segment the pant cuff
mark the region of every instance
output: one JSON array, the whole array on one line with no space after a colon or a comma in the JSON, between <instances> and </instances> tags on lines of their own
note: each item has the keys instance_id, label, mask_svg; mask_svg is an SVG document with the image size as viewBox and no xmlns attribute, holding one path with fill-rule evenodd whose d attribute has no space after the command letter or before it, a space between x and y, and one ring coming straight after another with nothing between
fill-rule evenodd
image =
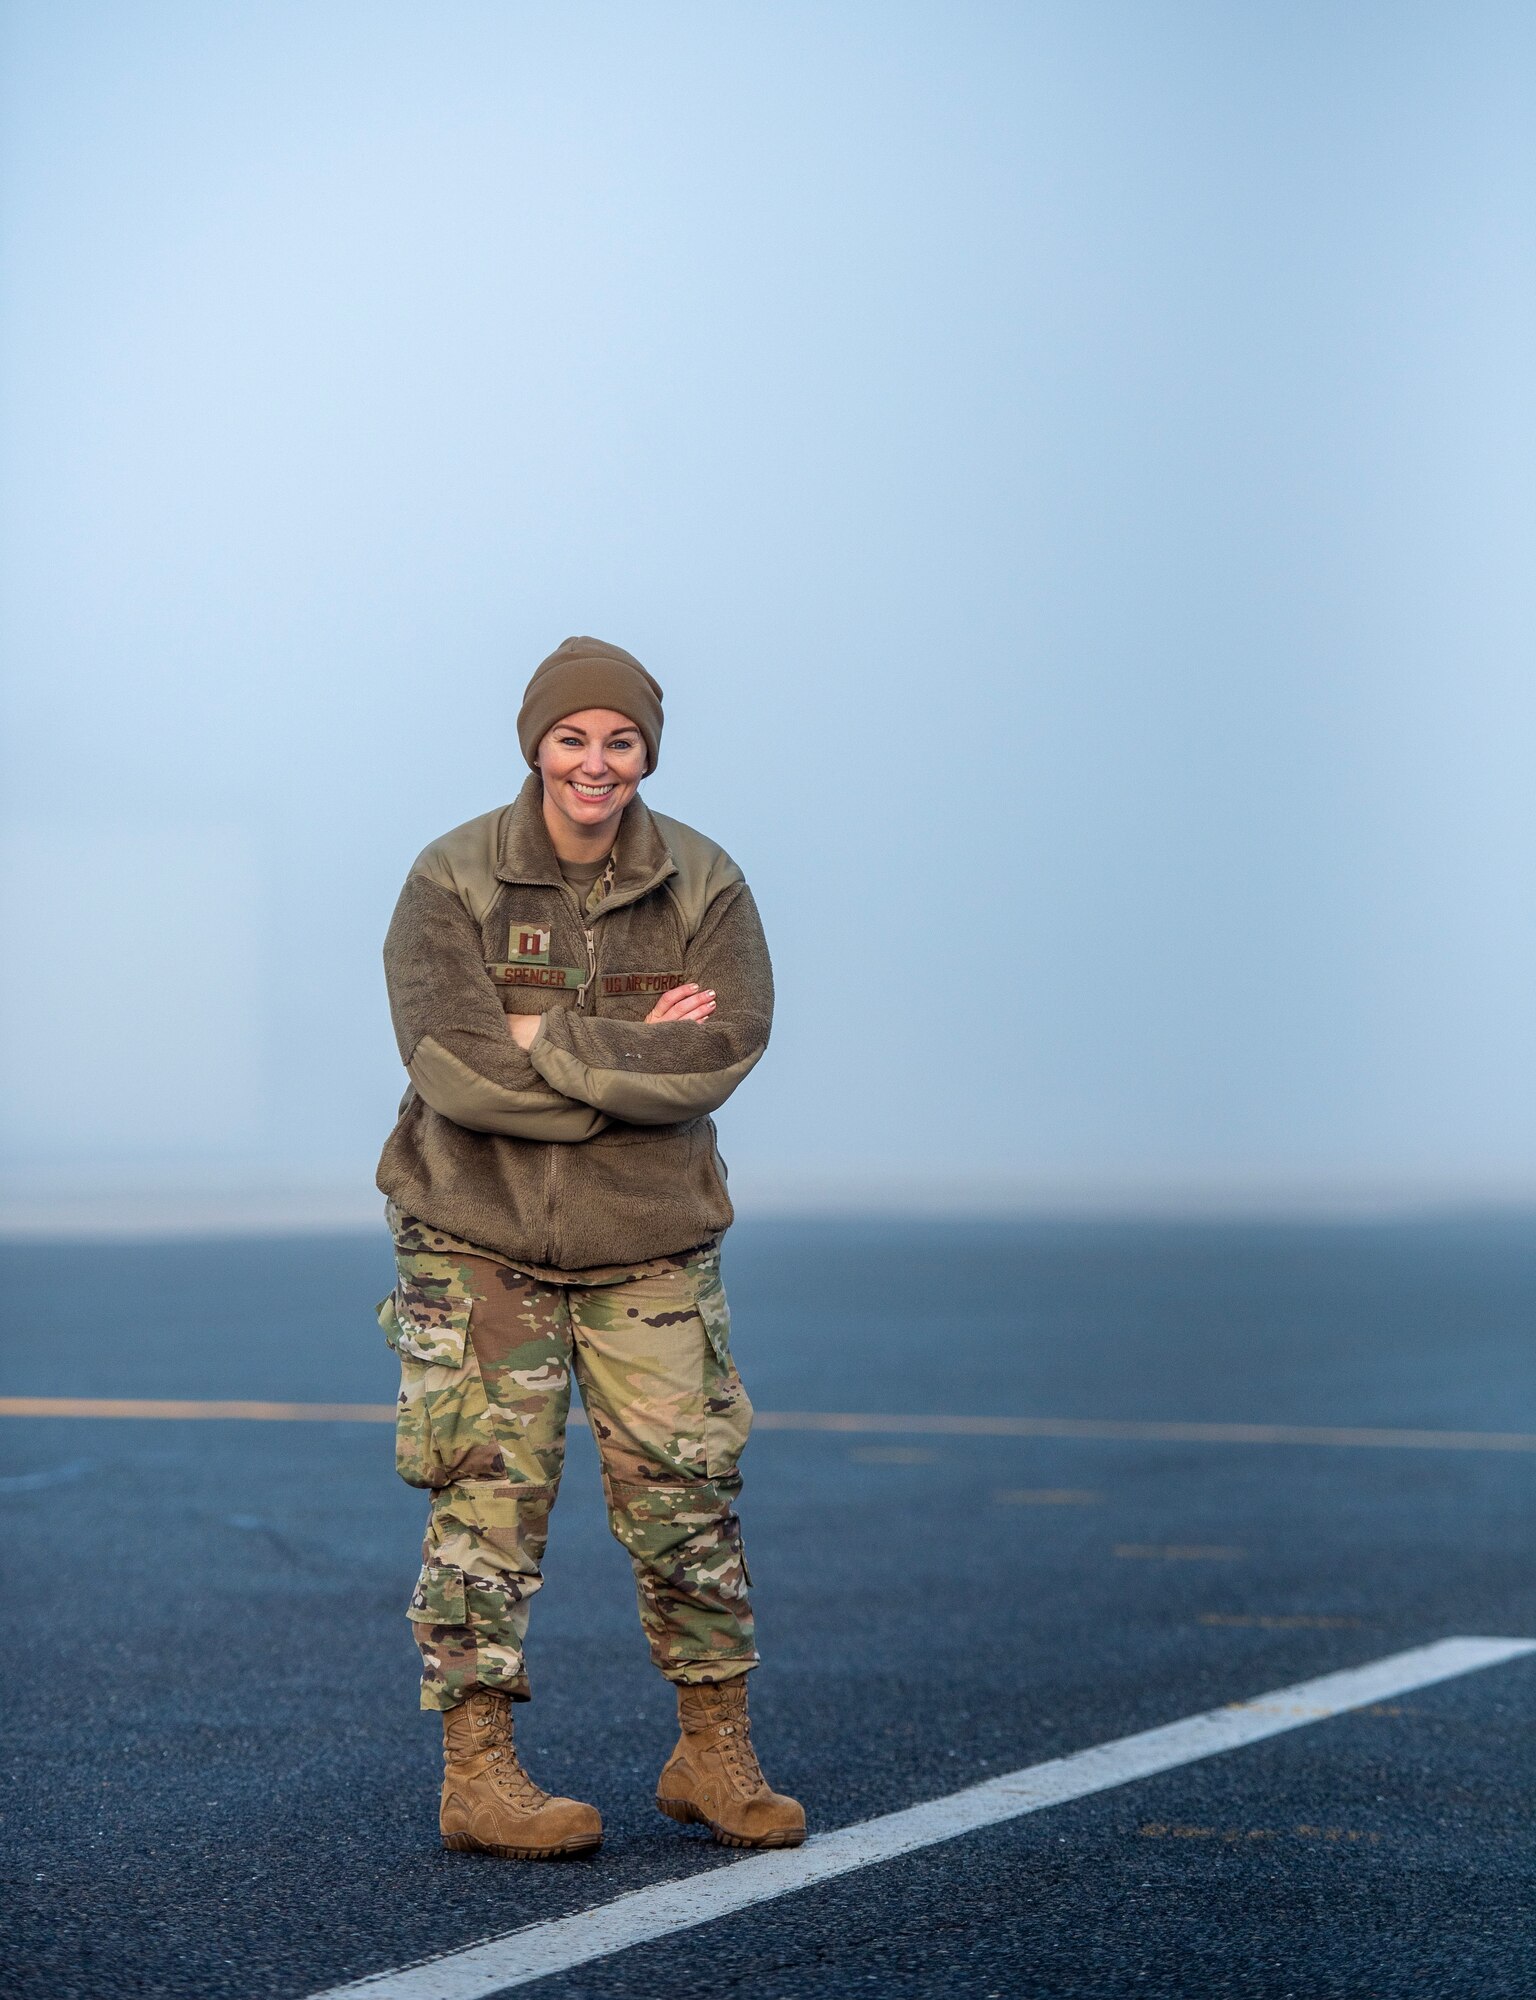
<instances>
[{"instance_id":1,"label":"pant cuff","mask_svg":"<svg viewBox=\"0 0 1536 2000\"><path fill-rule=\"evenodd\" d=\"M423 1681L420 1690L420 1708L424 1711L446 1712L461 1705L473 1693L483 1690L505 1693L514 1703L531 1701L531 1689L526 1676L507 1681L497 1681L489 1678L479 1679L465 1687L450 1689Z\"/></svg>"},{"instance_id":2,"label":"pant cuff","mask_svg":"<svg viewBox=\"0 0 1536 2000\"><path fill-rule=\"evenodd\" d=\"M747 1656L714 1658L706 1661L674 1662L661 1669L665 1680L674 1685L699 1685L719 1683L742 1676L756 1668L761 1662L756 1653Z\"/></svg>"}]
</instances>

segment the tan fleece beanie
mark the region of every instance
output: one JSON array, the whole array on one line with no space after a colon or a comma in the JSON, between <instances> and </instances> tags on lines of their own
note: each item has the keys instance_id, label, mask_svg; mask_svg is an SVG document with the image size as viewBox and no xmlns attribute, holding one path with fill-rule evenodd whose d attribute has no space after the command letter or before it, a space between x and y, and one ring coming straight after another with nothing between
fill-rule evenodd
<instances>
[{"instance_id":1,"label":"tan fleece beanie","mask_svg":"<svg viewBox=\"0 0 1536 2000\"><path fill-rule=\"evenodd\" d=\"M527 686L517 725L520 744L529 766L536 767L538 746L544 734L564 717L592 708L611 709L629 718L637 727L648 749L648 771L656 768L663 722L662 688L632 655L620 648L587 635L568 638L538 666Z\"/></svg>"}]
</instances>

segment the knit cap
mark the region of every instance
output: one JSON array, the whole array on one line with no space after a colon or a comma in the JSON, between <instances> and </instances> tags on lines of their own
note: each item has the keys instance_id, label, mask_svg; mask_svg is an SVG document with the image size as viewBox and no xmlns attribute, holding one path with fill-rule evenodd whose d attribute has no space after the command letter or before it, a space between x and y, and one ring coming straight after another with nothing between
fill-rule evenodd
<instances>
[{"instance_id":1,"label":"knit cap","mask_svg":"<svg viewBox=\"0 0 1536 2000\"><path fill-rule=\"evenodd\" d=\"M628 651L590 636L575 636L565 639L536 669L526 689L517 724L520 745L530 767L536 767L538 746L545 733L564 717L598 707L618 712L634 722L648 749L648 771L656 769L663 723L662 688Z\"/></svg>"}]
</instances>

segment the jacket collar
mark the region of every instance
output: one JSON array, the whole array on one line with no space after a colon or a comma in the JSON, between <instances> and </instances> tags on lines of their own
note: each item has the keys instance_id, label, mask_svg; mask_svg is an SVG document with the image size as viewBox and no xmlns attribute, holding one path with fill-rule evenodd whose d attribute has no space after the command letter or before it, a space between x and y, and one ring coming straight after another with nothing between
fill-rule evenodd
<instances>
[{"instance_id":1,"label":"jacket collar","mask_svg":"<svg viewBox=\"0 0 1536 2000\"><path fill-rule=\"evenodd\" d=\"M560 886L564 880L545 825L542 808L543 789L541 775L534 770L504 815L496 871L501 881ZM622 814L615 843L616 864L613 885L597 912L599 916L618 906L635 901L676 872L672 856L648 808L637 794Z\"/></svg>"}]
</instances>

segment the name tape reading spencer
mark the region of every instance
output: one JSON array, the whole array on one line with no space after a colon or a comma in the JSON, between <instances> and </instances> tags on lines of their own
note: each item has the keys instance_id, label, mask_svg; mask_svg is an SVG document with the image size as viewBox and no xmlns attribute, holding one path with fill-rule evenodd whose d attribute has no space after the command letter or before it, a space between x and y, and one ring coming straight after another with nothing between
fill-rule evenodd
<instances>
[{"instance_id":1,"label":"name tape reading spencer","mask_svg":"<svg viewBox=\"0 0 1536 2000\"><path fill-rule=\"evenodd\" d=\"M599 982L601 995L611 997L635 994L661 994L685 982L681 973L659 972L631 972L602 975Z\"/></svg>"},{"instance_id":2,"label":"name tape reading spencer","mask_svg":"<svg viewBox=\"0 0 1536 2000\"><path fill-rule=\"evenodd\" d=\"M579 989L586 983L587 973L582 969L521 963L488 963L487 970L494 982L502 984L567 989Z\"/></svg>"}]
</instances>

